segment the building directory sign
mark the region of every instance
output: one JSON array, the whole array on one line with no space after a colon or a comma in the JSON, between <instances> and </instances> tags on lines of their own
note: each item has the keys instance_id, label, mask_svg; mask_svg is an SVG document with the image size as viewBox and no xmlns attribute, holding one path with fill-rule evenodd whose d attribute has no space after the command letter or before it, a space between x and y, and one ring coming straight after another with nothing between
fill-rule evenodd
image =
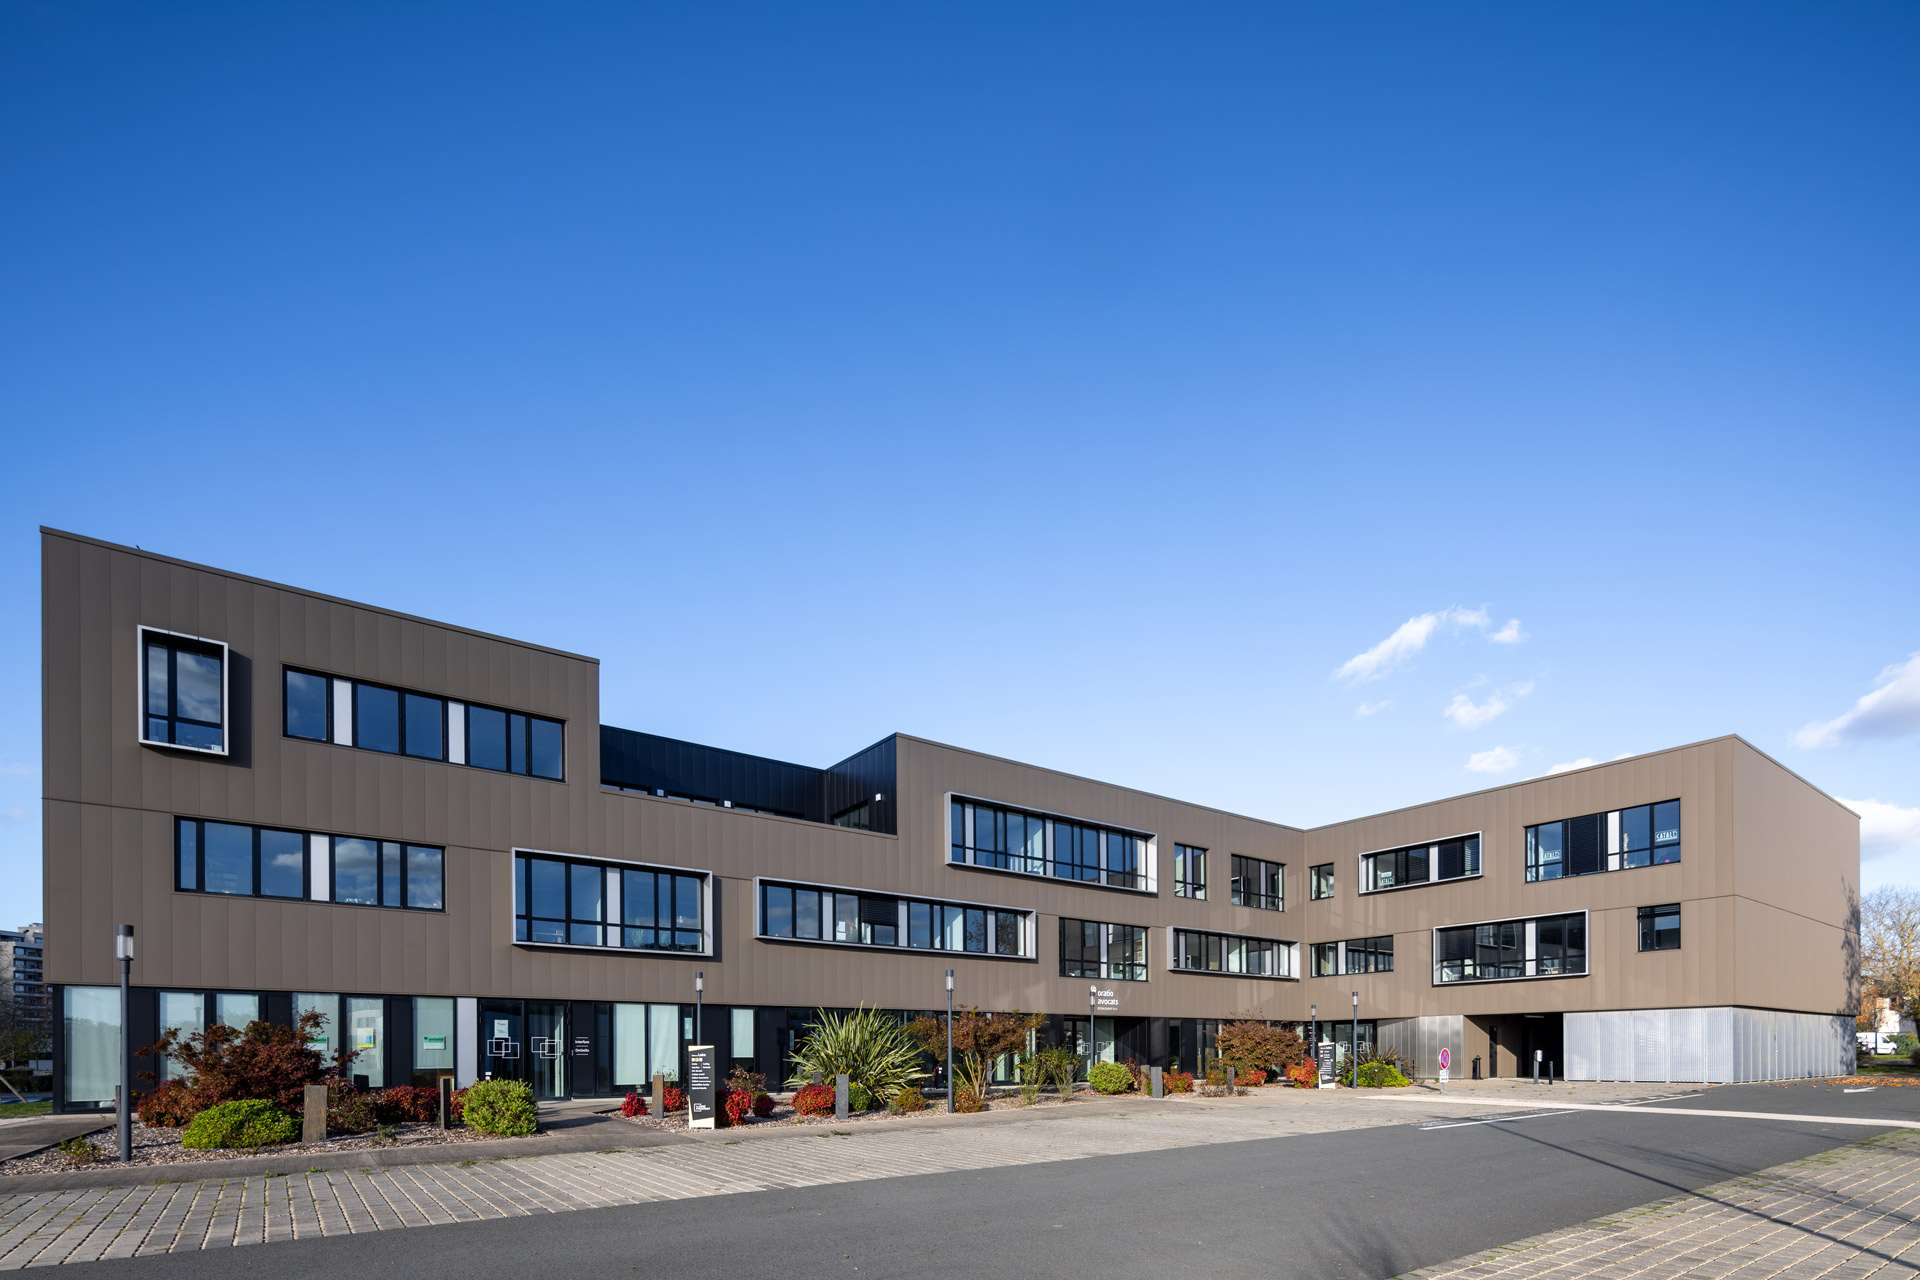
<instances>
[{"instance_id":1,"label":"building directory sign","mask_svg":"<svg viewBox=\"0 0 1920 1280\"><path fill-rule=\"evenodd\" d=\"M715 1050L713 1046L689 1045L688 1050L688 1082L689 1128L714 1128L716 1111Z\"/></svg>"},{"instance_id":2,"label":"building directory sign","mask_svg":"<svg viewBox=\"0 0 1920 1280\"><path fill-rule=\"evenodd\" d=\"M1320 1081L1323 1087L1334 1082L1337 1073L1336 1064L1336 1045L1330 1041L1321 1043L1318 1047L1317 1059Z\"/></svg>"}]
</instances>

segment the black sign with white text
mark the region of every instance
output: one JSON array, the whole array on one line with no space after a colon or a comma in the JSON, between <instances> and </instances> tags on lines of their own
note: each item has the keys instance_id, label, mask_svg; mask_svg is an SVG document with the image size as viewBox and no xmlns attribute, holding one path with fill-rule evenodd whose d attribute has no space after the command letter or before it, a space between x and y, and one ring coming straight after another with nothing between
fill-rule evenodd
<instances>
[{"instance_id":1,"label":"black sign with white text","mask_svg":"<svg viewBox=\"0 0 1920 1280\"><path fill-rule=\"evenodd\" d=\"M714 1046L689 1046L687 1091L690 1127L714 1127L716 1111L716 1060Z\"/></svg>"}]
</instances>

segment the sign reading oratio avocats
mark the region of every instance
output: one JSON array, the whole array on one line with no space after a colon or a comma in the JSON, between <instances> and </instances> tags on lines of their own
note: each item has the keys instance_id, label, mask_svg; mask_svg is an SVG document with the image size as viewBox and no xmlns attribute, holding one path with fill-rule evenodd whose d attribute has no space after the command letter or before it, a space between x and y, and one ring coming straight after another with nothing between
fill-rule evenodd
<instances>
[{"instance_id":1,"label":"sign reading oratio avocats","mask_svg":"<svg viewBox=\"0 0 1920 1280\"><path fill-rule=\"evenodd\" d=\"M1110 1011L1117 1010L1120 1005L1119 994L1113 989L1099 989L1095 995L1095 1004L1097 1009L1101 1011Z\"/></svg>"},{"instance_id":2,"label":"sign reading oratio avocats","mask_svg":"<svg viewBox=\"0 0 1920 1280\"><path fill-rule=\"evenodd\" d=\"M714 1046L688 1046L688 1082L689 1128L715 1128L716 1101L715 1052Z\"/></svg>"}]
</instances>

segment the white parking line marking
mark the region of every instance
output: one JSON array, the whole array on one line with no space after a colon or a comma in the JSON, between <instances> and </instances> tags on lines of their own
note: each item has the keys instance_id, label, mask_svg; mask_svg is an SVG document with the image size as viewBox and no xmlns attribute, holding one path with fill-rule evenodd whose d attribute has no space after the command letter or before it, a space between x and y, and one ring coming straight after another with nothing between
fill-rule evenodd
<instances>
[{"instance_id":1,"label":"white parking line marking","mask_svg":"<svg viewBox=\"0 0 1920 1280\"><path fill-rule=\"evenodd\" d=\"M1502 1116L1469 1121L1432 1124L1420 1126L1421 1131L1426 1132L1478 1125L1505 1123L1569 1114L1565 1111L1551 1110L1518 1115Z\"/></svg>"},{"instance_id":2,"label":"white parking line marking","mask_svg":"<svg viewBox=\"0 0 1920 1280\"><path fill-rule=\"evenodd\" d=\"M1847 1088L1842 1091L1848 1094L1854 1094L1874 1091L1875 1086L1868 1086L1859 1088Z\"/></svg>"}]
</instances>

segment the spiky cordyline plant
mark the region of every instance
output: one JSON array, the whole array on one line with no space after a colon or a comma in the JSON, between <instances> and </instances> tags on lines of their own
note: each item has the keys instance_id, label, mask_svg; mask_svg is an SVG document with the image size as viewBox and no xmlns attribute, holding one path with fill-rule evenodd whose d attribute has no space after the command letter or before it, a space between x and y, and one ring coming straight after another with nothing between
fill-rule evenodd
<instances>
[{"instance_id":1,"label":"spiky cordyline plant","mask_svg":"<svg viewBox=\"0 0 1920 1280\"><path fill-rule=\"evenodd\" d=\"M878 1100L890 1101L899 1090L924 1078L919 1051L900 1024L878 1010L862 1007L844 1016L817 1009L814 1024L792 1052L796 1070L788 1082L790 1088L804 1085L816 1077L830 1084L839 1073L846 1073L851 1084L863 1084Z\"/></svg>"}]
</instances>

